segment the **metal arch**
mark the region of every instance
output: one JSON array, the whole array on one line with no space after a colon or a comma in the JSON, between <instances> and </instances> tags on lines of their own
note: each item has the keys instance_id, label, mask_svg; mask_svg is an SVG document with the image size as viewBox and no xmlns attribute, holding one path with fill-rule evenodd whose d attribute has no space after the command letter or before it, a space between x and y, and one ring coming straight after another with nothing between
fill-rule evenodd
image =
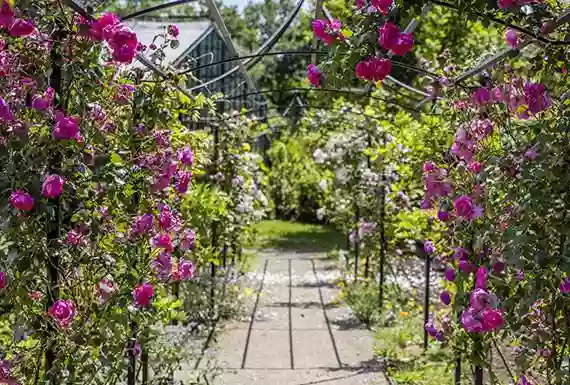
<instances>
[{"instance_id":1,"label":"metal arch","mask_svg":"<svg viewBox=\"0 0 570 385\"><path fill-rule=\"evenodd\" d=\"M261 46L255 54L255 56L267 52L275 45L278 40L289 26L296 16L304 4L304 0L299 0L299 2L288 18L278 30ZM238 71L240 67L237 66L216 78L213 79L201 85L190 88L189 91L194 91L219 81L229 76ZM254 58L245 61L244 66L248 69L252 67L259 62L260 58Z\"/></svg>"},{"instance_id":2,"label":"metal arch","mask_svg":"<svg viewBox=\"0 0 570 385\"><path fill-rule=\"evenodd\" d=\"M359 89L341 89L319 88L311 88L294 87L290 88L280 89L263 90L249 93L241 96L245 96L263 94L276 91L300 91L315 92L313 91L322 92L331 92L349 94L357 96L366 97L376 100L379 100L389 104L395 105L410 111L418 113L419 111L413 107L390 100L377 96L370 95L366 93ZM225 100L231 100L236 98L225 98Z\"/></svg>"},{"instance_id":3,"label":"metal arch","mask_svg":"<svg viewBox=\"0 0 570 385\"><path fill-rule=\"evenodd\" d=\"M221 15L217 6L213 0L206 0L206 4L215 23L217 24L223 38L230 52L230 55L236 57L240 57L236 49L228 29ZM243 62L239 62L238 66L241 70L249 88L253 90L257 88L249 74ZM260 103L254 100L253 101L254 104L267 105L267 101Z\"/></svg>"},{"instance_id":4,"label":"metal arch","mask_svg":"<svg viewBox=\"0 0 570 385\"><path fill-rule=\"evenodd\" d=\"M278 51L268 52L261 54L257 54L245 55L238 57L227 58L207 64L185 69L177 74L184 74L201 69L216 65L234 61L268 56L291 55L311 55L315 54L320 55L328 55L329 53L325 51L301 50L295 50L291 51ZM394 66L405 68L420 73L424 74L429 77L436 78L440 77L436 74L421 68L402 62L393 60L392 62Z\"/></svg>"},{"instance_id":5,"label":"metal arch","mask_svg":"<svg viewBox=\"0 0 570 385\"><path fill-rule=\"evenodd\" d=\"M173 7L180 5L198 1L196 0L176 0L171 2L151 7L138 11L132 13L123 17L120 17L121 20L124 21L144 15L156 11Z\"/></svg>"}]
</instances>

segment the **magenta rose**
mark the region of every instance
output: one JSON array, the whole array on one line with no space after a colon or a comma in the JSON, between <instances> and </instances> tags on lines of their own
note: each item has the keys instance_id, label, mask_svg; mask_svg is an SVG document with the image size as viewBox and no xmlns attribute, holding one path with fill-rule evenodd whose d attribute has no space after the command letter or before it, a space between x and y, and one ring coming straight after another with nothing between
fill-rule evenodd
<instances>
[{"instance_id":1,"label":"magenta rose","mask_svg":"<svg viewBox=\"0 0 570 385\"><path fill-rule=\"evenodd\" d=\"M58 300L48 309L48 314L53 317L60 327L67 328L76 316L76 309L73 301L69 300Z\"/></svg>"},{"instance_id":2,"label":"magenta rose","mask_svg":"<svg viewBox=\"0 0 570 385\"><path fill-rule=\"evenodd\" d=\"M149 306L154 295L154 289L152 285L148 283L143 283L134 288L132 294L135 306L140 307L145 307Z\"/></svg>"},{"instance_id":3,"label":"magenta rose","mask_svg":"<svg viewBox=\"0 0 570 385\"><path fill-rule=\"evenodd\" d=\"M22 211L31 211L34 205L34 201L33 197L22 190L15 190L10 196L9 200L11 205L15 208Z\"/></svg>"},{"instance_id":4,"label":"magenta rose","mask_svg":"<svg viewBox=\"0 0 570 385\"><path fill-rule=\"evenodd\" d=\"M57 198L62 194L63 190L63 186L66 180L60 176L56 174L52 174L45 178L42 188L42 195L47 198Z\"/></svg>"}]
</instances>

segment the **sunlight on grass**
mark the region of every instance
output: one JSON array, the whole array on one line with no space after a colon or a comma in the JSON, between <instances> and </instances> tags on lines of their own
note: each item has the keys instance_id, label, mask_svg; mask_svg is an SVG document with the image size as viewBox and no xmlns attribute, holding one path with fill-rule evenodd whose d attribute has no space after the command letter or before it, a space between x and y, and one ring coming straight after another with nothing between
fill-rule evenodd
<instances>
[{"instance_id":1,"label":"sunlight on grass","mask_svg":"<svg viewBox=\"0 0 570 385\"><path fill-rule=\"evenodd\" d=\"M262 248L289 249L315 251L328 251L343 247L346 243L346 236L334 229L325 226L278 220L264 220L253 226L256 233L256 240L248 246L256 248Z\"/></svg>"}]
</instances>

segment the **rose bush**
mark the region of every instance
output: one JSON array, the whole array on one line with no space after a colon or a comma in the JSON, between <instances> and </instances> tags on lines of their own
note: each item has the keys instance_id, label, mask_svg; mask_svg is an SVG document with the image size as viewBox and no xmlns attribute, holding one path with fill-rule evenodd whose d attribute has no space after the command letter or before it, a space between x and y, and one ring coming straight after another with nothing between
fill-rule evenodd
<instances>
[{"instance_id":1,"label":"rose bush","mask_svg":"<svg viewBox=\"0 0 570 385\"><path fill-rule=\"evenodd\" d=\"M167 71L163 53L177 36L177 26L171 26L168 34L158 36L153 51L139 44L136 34L109 12L89 21L52 2L35 0L20 2L14 9L4 0L0 9L0 132L2 239L1 287L2 323L15 331L12 337L3 341L1 381L13 383L84 382L90 379L111 383L124 380L139 355L149 355L155 379L168 378L183 357L182 344L164 340L164 326L174 320L187 320L189 315L182 312L182 303L175 297L177 284L190 282L204 292L195 276L213 258L207 235L196 225L216 212L206 204L213 194L199 195L192 190L204 191L209 182L192 184L193 175L204 175L211 156L203 133L188 131L181 122L181 116L201 117L198 111L213 112L213 103L200 94L191 99L177 88L183 78L165 79L135 62L136 53L150 53L154 64ZM200 197L201 211L187 212L185 205L190 197ZM240 238L245 226L228 229L228 236Z\"/></svg>"}]
</instances>

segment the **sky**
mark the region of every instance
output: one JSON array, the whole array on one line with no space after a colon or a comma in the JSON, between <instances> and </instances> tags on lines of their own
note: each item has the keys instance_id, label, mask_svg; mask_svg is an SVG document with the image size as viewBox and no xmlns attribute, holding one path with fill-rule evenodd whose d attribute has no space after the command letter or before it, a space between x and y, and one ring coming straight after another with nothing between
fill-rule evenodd
<instances>
[{"instance_id":1,"label":"sky","mask_svg":"<svg viewBox=\"0 0 570 385\"><path fill-rule=\"evenodd\" d=\"M222 0L222 2L223 4L228 6L237 5L239 9L243 9L247 4L250 1L254 2L252 3L262 2L259 0Z\"/></svg>"}]
</instances>

